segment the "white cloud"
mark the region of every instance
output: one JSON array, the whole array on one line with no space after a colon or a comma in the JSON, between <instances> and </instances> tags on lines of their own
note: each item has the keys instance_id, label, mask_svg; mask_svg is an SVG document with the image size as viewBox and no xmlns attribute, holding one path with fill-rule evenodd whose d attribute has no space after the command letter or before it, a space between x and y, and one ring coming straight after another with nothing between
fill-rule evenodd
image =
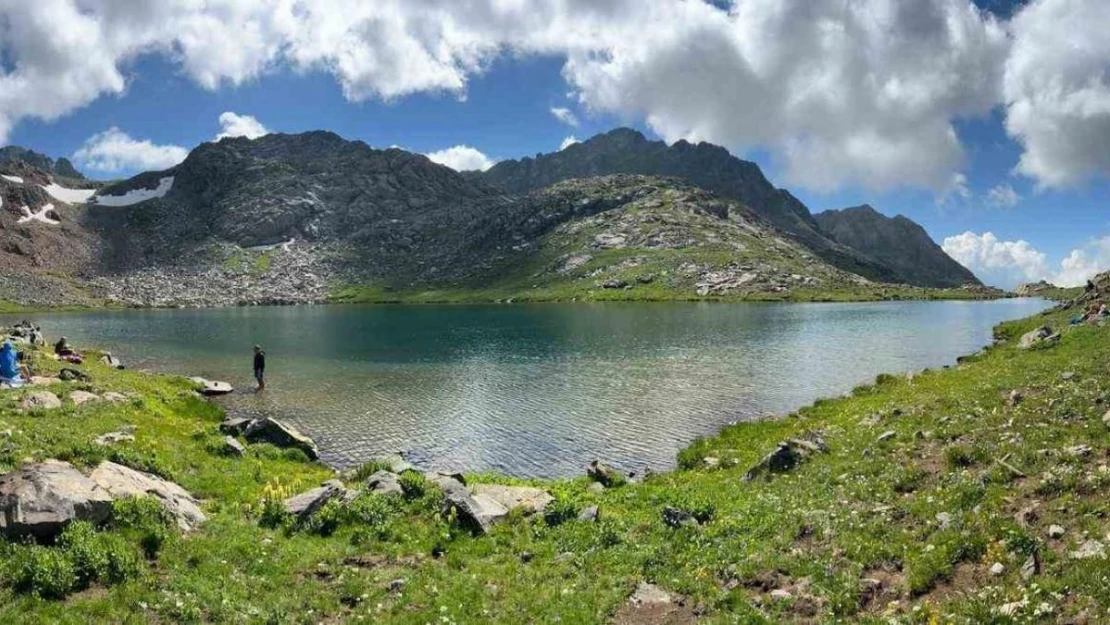
<instances>
[{"instance_id":1,"label":"white cloud","mask_svg":"<svg viewBox=\"0 0 1110 625\"><path fill-rule=\"evenodd\" d=\"M348 100L392 100L419 92L447 92L464 99L469 79L485 71L499 56L550 55L565 57L563 76L580 107L644 122L665 139L709 140L741 153L760 146L781 163L789 182L822 191L853 183L879 188L909 185L944 191L963 166L964 150L953 121L1006 105L1008 131L1026 147L1018 170L1045 185L1071 184L1110 170L1110 42L1100 27L1110 20L1110 4L1103 0L1035 0L1018 12L1011 29L967 0L745 0L728 6L699 0L470 0L401 0L296 2L292 0L169 0L145 3L119 0L0 0L0 142L23 118L56 119L104 95L126 91L125 67L144 54L160 54L179 66L183 74L207 89L240 84L282 69L332 73Z\"/></svg>"},{"instance_id":2,"label":"white cloud","mask_svg":"<svg viewBox=\"0 0 1110 625\"><path fill-rule=\"evenodd\" d=\"M1106 24L1110 23L1110 3L1105 0L1035 0L1019 13L1012 22L1013 48L1005 66L1004 94L1007 107L1006 129L1025 147L1016 171L1035 180L1041 187L1063 187L1075 185L1110 171L1110 40L1106 33Z\"/></svg>"},{"instance_id":3,"label":"white cloud","mask_svg":"<svg viewBox=\"0 0 1110 625\"><path fill-rule=\"evenodd\" d=\"M269 134L269 130L254 117L249 115L242 115L232 112L225 112L220 115L219 120L221 131L216 137L216 141L231 137L245 137L249 139L254 139Z\"/></svg>"},{"instance_id":4,"label":"white cloud","mask_svg":"<svg viewBox=\"0 0 1110 625\"><path fill-rule=\"evenodd\" d=\"M559 107L552 107L550 110L551 114L559 121L572 127L579 127L579 122L573 111L567 108Z\"/></svg>"},{"instance_id":5,"label":"white cloud","mask_svg":"<svg viewBox=\"0 0 1110 625\"><path fill-rule=\"evenodd\" d=\"M458 145L446 149L426 154L428 158L434 162L444 165L458 171L487 170L496 163L480 151L472 147L464 145Z\"/></svg>"},{"instance_id":6,"label":"white cloud","mask_svg":"<svg viewBox=\"0 0 1110 625\"><path fill-rule=\"evenodd\" d=\"M1058 269L1052 268L1045 254L1024 240L1012 241L1001 241L991 232L978 234L969 231L945 239L941 248L951 257L974 272L983 282L1010 289L1021 283L1046 280L1059 286L1079 286L1096 273L1110 269L1110 237L1094 239L1082 247L1073 250L1061 262Z\"/></svg>"},{"instance_id":7,"label":"white cloud","mask_svg":"<svg viewBox=\"0 0 1110 625\"><path fill-rule=\"evenodd\" d=\"M989 206L1003 208L1012 208L1021 200L1021 196L1016 192L1010 184L1006 183L1001 183L992 188L987 192L986 201Z\"/></svg>"},{"instance_id":8,"label":"white cloud","mask_svg":"<svg viewBox=\"0 0 1110 625\"><path fill-rule=\"evenodd\" d=\"M570 146L580 142L575 136L572 135L567 137L561 142L557 151L561 151Z\"/></svg>"},{"instance_id":9,"label":"white cloud","mask_svg":"<svg viewBox=\"0 0 1110 625\"><path fill-rule=\"evenodd\" d=\"M1098 273L1110 269L1110 237L1103 237L1091 241L1082 248L1072 250L1068 256L1063 259L1060 270L1054 278L1054 283L1063 286L1076 286L1084 284L1089 278Z\"/></svg>"},{"instance_id":10,"label":"white cloud","mask_svg":"<svg viewBox=\"0 0 1110 625\"><path fill-rule=\"evenodd\" d=\"M116 172L132 170L157 170L166 169L183 161L188 154L188 150L182 147L173 145L157 145L147 140L136 140L117 127L112 127L106 131L93 135L73 155L78 164L87 169L105 172Z\"/></svg>"}]
</instances>

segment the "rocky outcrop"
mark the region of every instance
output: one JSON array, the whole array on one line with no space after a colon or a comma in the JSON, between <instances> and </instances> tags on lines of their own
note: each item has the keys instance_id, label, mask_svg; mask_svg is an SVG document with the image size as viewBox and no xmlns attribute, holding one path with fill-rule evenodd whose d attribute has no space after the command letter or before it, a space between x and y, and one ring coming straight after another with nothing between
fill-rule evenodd
<instances>
[{"instance_id":1,"label":"rocky outcrop","mask_svg":"<svg viewBox=\"0 0 1110 625\"><path fill-rule=\"evenodd\" d=\"M84 175L77 171L69 160L63 157L56 160L29 149L17 146L0 147L0 167L9 166L21 163L54 175L75 180L84 180Z\"/></svg>"},{"instance_id":2,"label":"rocky outcrop","mask_svg":"<svg viewBox=\"0 0 1110 625\"><path fill-rule=\"evenodd\" d=\"M183 531L190 531L206 521L206 517L200 509L198 500L176 483L111 462L106 461L98 465L89 478L101 488L115 498L132 497L150 497L159 502L176 521L179 528Z\"/></svg>"},{"instance_id":3,"label":"rocky outcrop","mask_svg":"<svg viewBox=\"0 0 1110 625\"><path fill-rule=\"evenodd\" d=\"M68 523L78 520L100 523L107 519L111 511L112 496L93 480L83 475L67 462L48 460L41 463L30 464L0 477L0 531L12 538L27 536L48 540L57 537Z\"/></svg>"},{"instance_id":4,"label":"rocky outcrop","mask_svg":"<svg viewBox=\"0 0 1110 625\"><path fill-rule=\"evenodd\" d=\"M301 433L292 426L272 418L265 418L250 422L243 433L248 442L259 442L268 443L278 447L289 448L301 449L309 459L316 460L320 457L315 441Z\"/></svg>"},{"instance_id":5,"label":"rocky outcrop","mask_svg":"<svg viewBox=\"0 0 1110 625\"><path fill-rule=\"evenodd\" d=\"M434 482L444 491L444 500L447 507L454 510L458 518L477 532L483 534L489 532L495 524L505 519L511 511L519 510L526 514L541 512L554 498L548 493L538 488L487 484L475 485L469 488L460 481L440 474L433 474L427 478Z\"/></svg>"}]
</instances>

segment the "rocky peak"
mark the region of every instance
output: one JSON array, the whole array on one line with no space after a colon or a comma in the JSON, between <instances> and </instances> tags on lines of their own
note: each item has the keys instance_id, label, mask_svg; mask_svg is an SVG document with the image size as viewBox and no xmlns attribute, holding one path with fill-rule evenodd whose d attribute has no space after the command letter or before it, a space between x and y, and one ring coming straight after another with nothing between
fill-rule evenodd
<instances>
[{"instance_id":1,"label":"rocky peak","mask_svg":"<svg viewBox=\"0 0 1110 625\"><path fill-rule=\"evenodd\" d=\"M928 287L959 287L967 284L982 285L972 272L951 258L934 242L920 225L905 216L887 217L867 204L840 210L830 210L815 215L815 219L822 232L840 244L850 247L879 261L893 270L897 281Z\"/></svg>"},{"instance_id":2,"label":"rocky peak","mask_svg":"<svg viewBox=\"0 0 1110 625\"><path fill-rule=\"evenodd\" d=\"M84 175L77 171L69 160L63 157L56 161L47 156L26 148L17 146L0 147L0 166L22 163L50 174L73 179L84 179Z\"/></svg>"}]
</instances>

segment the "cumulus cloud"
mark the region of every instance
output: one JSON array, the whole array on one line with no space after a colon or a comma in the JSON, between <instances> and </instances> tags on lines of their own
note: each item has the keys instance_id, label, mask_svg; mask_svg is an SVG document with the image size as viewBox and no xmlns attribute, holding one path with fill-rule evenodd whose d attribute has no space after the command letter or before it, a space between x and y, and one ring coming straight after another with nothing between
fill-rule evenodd
<instances>
[{"instance_id":1,"label":"cumulus cloud","mask_svg":"<svg viewBox=\"0 0 1110 625\"><path fill-rule=\"evenodd\" d=\"M254 117L249 115L242 115L232 112L225 112L220 115L219 120L221 131L216 137L216 141L231 137L245 137L249 139L254 139L269 134L269 130Z\"/></svg>"},{"instance_id":2,"label":"cumulus cloud","mask_svg":"<svg viewBox=\"0 0 1110 625\"><path fill-rule=\"evenodd\" d=\"M550 110L551 114L559 121L572 127L578 127L579 122L575 114L569 108L553 107Z\"/></svg>"},{"instance_id":3,"label":"cumulus cloud","mask_svg":"<svg viewBox=\"0 0 1110 625\"><path fill-rule=\"evenodd\" d=\"M104 172L116 172L136 170L160 170L169 168L183 161L188 154L188 149L174 145L157 145L148 140L136 140L117 127L112 127L106 131L93 135L74 153L74 158L79 165L87 169Z\"/></svg>"},{"instance_id":4,"label":"cumulus cloud","mask_svg":"<svg viewBox=\"0 0 1110 625\"><path fill-rule=\"evenodd\" d=\"M987 204L993 207L1008 208L1012 208L1021 200L1021 196L1016 192L1010 184L1002 183L992 188L987 192L986 199Z\"/></svg>"},{"instance_id":5,"label":"cumulus cloud","mask_svg":"<svg viewBox=\"0 0 1110 625\"><path fill-rule=\"evenodd\" d=\"M1099 32L1110 11L1106 0L1036 0L1018 12L1011 29L967 0L746 0L729 4L699 0L537 0L530 2L495 0L403 0L294 2L290 0L171 0L143 3L100 0L0 1L0 140L23 118L53 120L105 94L123 93L127 65L144 54L162 54L204 89L240 84L281 69L332 73L349 100L394 100L417 92L448 92L463 98L469 81L503 55L555 55L564 58L563 76L579 107L643 121L665 139L711 140L738 152L765 147L782 165L789 181L822 191L853 183L879 188L908 185L943 191L963 166L964 150L953 120L984 113L1005 102L1007 130L1026 147L1018 170L1045 185L1069 184L1110 169L1110 92L1106 80L1110 41Z\"/></svg>"},{"instance_id":6,"label":"cumulus cloud","mask_svg":"<svg viewBox=\"0 0 1110 625\"><path fill-rule=\"evenodd\" d=\"M464 145L458 145L446 149L426 154L428 158L434 162L444 165L458 171L486 171L496 163L480 151L472 147Z\"/></svg>"},{"instance_id":7,"label":"cumulus cloud","mask_svg":"<svg viewBox=\"0 0 1110 625\"><path fill-rule=\"evenodd\" d=\"M1074 249L1061 262L1055 270L1048 261L1047 256L1024 240L1012 241L999 240L992 232L979 234L968 231L945 239L942 247L947 254L972 271L986 283L1006 288L1012 288L1021 283L1046 280L1059 286L1079 286L1096 273L1110 269L1110 237L1094 239L1082 247Z\"/></svg>"},{"instance_id":8,"label":"cumulus cloud","mask_svg":"<svg viewBox=\"0 0 1110 625\"><path fill-rule=\"evenodd\" d=\"M567 137L561 142L557 151L561 151L570 146L580 142L575 136L572 135Z\"/></svg>"},{"instance_id":9,"label":"cumulus cloud","mask_svg":"<svg viewBox=\"0 0 1110 625\"><path fill-rule=\"evenodd\" d=\"M1106 24L1110 23L1110 3L1103 0L1035 0L1014 17L1012 24L1013 48L1005 65L1004 92L1007 110L1005 123L1009 133L1025 147L1016 171L1035 180L1041 187L1068 187L1110 172L1110 39L1106 35Z\"/></svg>"}]
</instances>

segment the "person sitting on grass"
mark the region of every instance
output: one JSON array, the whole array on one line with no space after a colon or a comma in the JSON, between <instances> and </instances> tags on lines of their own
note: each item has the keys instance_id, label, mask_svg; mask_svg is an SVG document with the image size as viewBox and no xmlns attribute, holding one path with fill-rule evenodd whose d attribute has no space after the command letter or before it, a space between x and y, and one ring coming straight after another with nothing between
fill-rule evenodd
<instances>
[{"instance_id":1,"label":"person sitting on grass","mask_svg":"<svg viewBox=\"0 0 1110 625\"><path fill-rule=\"evenodd\" d=\"M18 354L14 348L10 341L5 341L0 348L0 383L6 384L14 387L21 386L25 381L21 374L21 370L18 361Z\"/></svg>"},{"instance_id":2,"label":"person sitting on grass","mask_svg":"<svg viewBox=\"0 0 1110 625\"><path fill-rule=\"evenodd\" d=\"M54 347L54 352L59 358L61 360L75 364L81 364L83 361L83 357L71 348L68 343L67 338L63 336L59 340Z\"/></svg>"}]
</instances>

